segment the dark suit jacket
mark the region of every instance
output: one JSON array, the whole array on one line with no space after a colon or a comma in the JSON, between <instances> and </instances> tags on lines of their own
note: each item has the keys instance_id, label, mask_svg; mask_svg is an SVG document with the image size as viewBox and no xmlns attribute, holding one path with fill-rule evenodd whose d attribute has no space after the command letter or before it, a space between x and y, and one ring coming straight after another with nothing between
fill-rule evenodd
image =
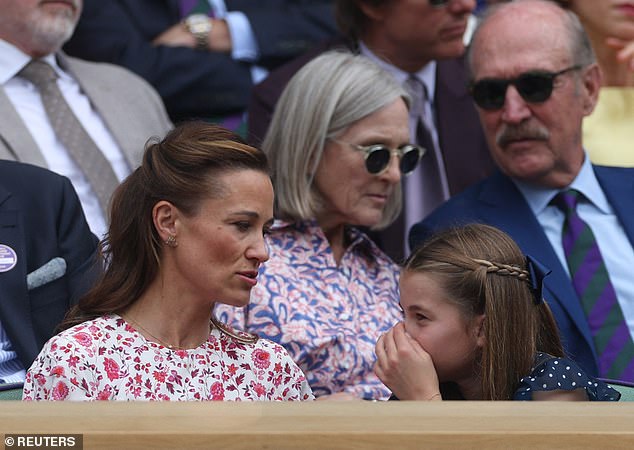
<instances>
[{"instance_id":1,"label":"dark suit jacket","mask_svg":"<svg viewBox=\"0 0 634 450\"><path fill-rule=\"evenodd\" d=\"M91 232L86 222L77 196L69 180L45 169L21 163L0 160L0 243L11 247L17 253L17 264L13 269L0 273L0 319L24 367L28 369L46 341L55 334L55 330L67 311L91 285L100 271L96 262L97 239ZM66 275L29 291L27 287L27 275L56 257L62 257L67 263Z\"/></svg>"},{"instance_id":2,"label":"dark suit jacket","mask_svg":"<svg viewBox=\"0 0 634 450\"><path fill-rule=\"evenodd\" d=\"M543 230L523 196L510 179L498 171L494 175L445 203L424 220L412 227L409 237L412 248L426 239L433 231L448 227L474 222L483 223L495 226L508 233L518 244L522 251L536 258L552 270L552 274L545 278L544 296L553 312L561 333L566 352L588 373L594 376L598 376L597 358L588 324L579 299L565 270L558 259ZM599 182L622 225L630 242L634 244L634 169L601 167L595 166L594 169Z\"/></svg>"},{"instance_id":3,"label":"dark suit jacket","mask_svg":"<svg viewBox=\"0 0 634 450\"><path fill-rule=\"evenodd\" d=\"M73 36L64 48L67 53L83 59L119 64L135 72L148 81L158 90L173 120L195 117L207 117L245 110L252 85L250 65L232 60L230 55L200 51L183 47L152 46L152 40L180 20L177 0L84 0L83 12ZM316 43L335 34L336 30L332 0L225 0L227 10L244 11L252 27L262 55L256 63L270 69L302 53Z\"/></svg>"},{"instance_id":4,"label":"dark suit jacket","mask_svg":"<svg viewBox=\"0 0 634 450\"><path fill-rule=\"evenodd\" d=\"M445 164L450 194L455 195L493 172L494 167L475 107L467 90L466 72L462 58L437 61L436 86L434 97L438 137ZM274 71L261 83L254 88L248 111L248 140L255 145L260 145L270 123L276 103L288 81L302 66L321 53L334 48L346 48L356 52L356 44L337 39L323 44ZM407 230L402 230L402 224L398 221L389 228L379 233L370 233L373 239L395 260L403 259L402 246Z\"/></svg>"}]
</instances>

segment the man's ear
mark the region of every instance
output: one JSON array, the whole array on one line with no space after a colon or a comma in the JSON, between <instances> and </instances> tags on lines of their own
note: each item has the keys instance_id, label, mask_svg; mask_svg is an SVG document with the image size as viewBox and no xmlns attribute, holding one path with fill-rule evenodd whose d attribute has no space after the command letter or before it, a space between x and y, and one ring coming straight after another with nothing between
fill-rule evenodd
<instances>
[{"instance_id":1,"label":"man's ear","mask_svg":"<svg viewBox=\"0 0 634 450\"><path fill-rule=\"evenodd\" d=\"M584 101L583 108L584 116L590 115L593 111L597 103L600 89L602 84L602 75L601 70L598 65L595 63L583 69L582 76L582 80L581 80L583 89Z\"/></svg>"},{"instance_id":2,"label":"man's ear","mask_svg":"<svg viewBox=\"0 0 634 450\"><path fill-rule=\"evenodd\" d=\"M178 209L171 203L162 199L153 206L152 213L153 223L162 242L165 242L169 236L177 237L177 222L179 215Z\"/></svg>"},{"instance_id":3,"label":"man's ear","mask_svg":"<svg viewBox=\"0 0 634 450\"><path fill-rule=\"evenodd\" d=\"M384 16L384 10L386 6L386 2L382 2L379 4L375 4L372 2L364 0L357 0L357 5L358 7L368 19L375 21L381 21Z\"/></svg>"}]
</instances>

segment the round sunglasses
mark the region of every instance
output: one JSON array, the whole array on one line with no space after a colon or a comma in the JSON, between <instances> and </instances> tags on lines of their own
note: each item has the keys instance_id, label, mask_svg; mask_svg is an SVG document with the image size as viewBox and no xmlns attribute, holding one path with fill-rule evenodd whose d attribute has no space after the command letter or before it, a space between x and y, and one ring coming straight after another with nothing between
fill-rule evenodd
<instances>
[{"instance_id":1,"label":"round sunglasses","mask_svg":"<svg viewBox=\"0 0 634 450\"><path fill-rule=\"evenodd\" d=\"M383 173L388 169L392 155L395 154L400 158L399 164L399 168L402 175L406 176L413 172L426 151L423 147L411 144L405 144L395 149L391 149L387 146L383 144L376 144L365 146L351 143L337 139L331 138L329 139L335 142L347 145L358 151L364 152L365 164L366 169L370 174L379 175Z\"/></svg>"},{"instance_id":2,"label":"round sunglasses","mask_svg":"<svg viewBox=\"0 0 634 450\"><path fill-rule=\"evenodd\" d=\"M549 99L552 93L554 86L554 80L559 76L568 72L581 69L582 65L575 65L557 72L541 71L531 71L520 74L517 78L509 79L485 78L471 84L469 89L475 103L481 108L487 110L497 110L502 108L505 102L507 89L509 85L513 85L524 100L531 103L542 103Z\"/></svg>"}]
</instances>

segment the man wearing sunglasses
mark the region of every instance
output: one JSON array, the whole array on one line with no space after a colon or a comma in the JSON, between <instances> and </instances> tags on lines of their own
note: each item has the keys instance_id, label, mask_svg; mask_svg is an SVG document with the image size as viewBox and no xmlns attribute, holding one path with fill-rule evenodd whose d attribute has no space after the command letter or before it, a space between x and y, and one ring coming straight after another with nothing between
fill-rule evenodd
<instances>
[{"instance_id":1,"label":"man wearing sunglasses","mask_svg":"<svg viewBox=\"0 0 634 450\"><path fill-rule=\"evenodd\" d=\"M476 0L335 0L338 25L346 40L340 39L326 44L271 73L268 78L254 89L248 112L249 139L258 145L265 135L275 105L286 83L296 71L317 55L330 48L344 48L368 56L390 73L404 86L409 78L415 78L420 82L419 89L427 91L427 101L410 110L410 127L411 141L425 148L422 164L434 178L422 173L420 167L404 179L405 213L389 228L373 235L383 250L395 260L401 260L406 253L405 244L408 226L428 213L441 202L492 173L493 166L476 112L466 89L466 75L462 59L464 51L463 37L468 18L475 8ZM424 129L421 117L421 112L425 114Z\"/></svg>"},{"instance_id":2,"label":"man wearing sunglasses","mask_svg":"<svg viewBox=\"0 0 634 450\"><path fill-rule=\"evenodd\" d=\"M544 295L556 318L567 353L593 376L634 381L634 284L631 277L634 264L634 169L599 167L591 164L581 142L583 118L591 113L597 101L601 78L590 43L578 19L552 2L540 0L517 0L500 6L489 12L475 33L468 57L472 80L470 87L498 172L450 200L411 230L410 241L414 246L435 230L460 223L481 222L499 227L511 235L526 253L538 259L553 271L545 280Z\"/></svg>"}]
</instances>

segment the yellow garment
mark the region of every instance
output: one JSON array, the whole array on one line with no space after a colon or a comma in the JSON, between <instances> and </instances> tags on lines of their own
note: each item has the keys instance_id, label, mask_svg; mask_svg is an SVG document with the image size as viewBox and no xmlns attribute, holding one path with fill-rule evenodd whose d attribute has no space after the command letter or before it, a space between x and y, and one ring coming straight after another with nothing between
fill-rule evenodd
<instances>
[{"instance_id":1,"label":"yellow garment","mask_svg":"<svg viewBox=\"0 0 634 450\"><path fill-rule=\"evenodd\" d=\"M593 113L584 119L583 128L583 144L594 164L611 166L634 167L634 88L620 87L601 87L599 95L599 101Z\"/></svg>"}]
</instances>

